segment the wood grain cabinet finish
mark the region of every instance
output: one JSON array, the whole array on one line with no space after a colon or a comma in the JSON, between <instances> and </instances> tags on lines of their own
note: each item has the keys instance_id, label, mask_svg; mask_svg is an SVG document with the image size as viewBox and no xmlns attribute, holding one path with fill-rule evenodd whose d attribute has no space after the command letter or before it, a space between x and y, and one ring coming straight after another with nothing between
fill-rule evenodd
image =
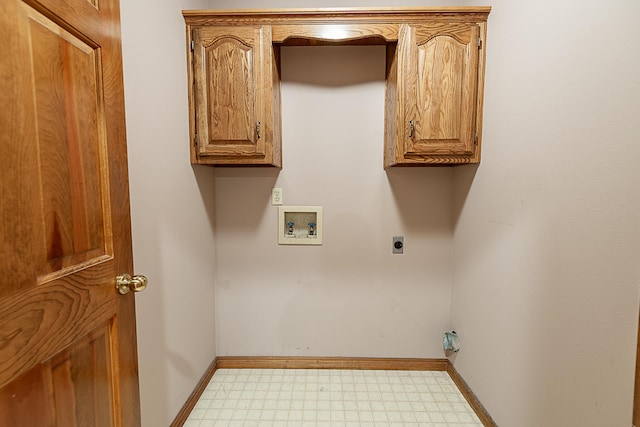
<instances>
[{"instance_id":1,"label":"wood grain cabinet finish","mask_svg":"<svg viewBox=\"0 0 640 427\"><path fill-rule=\"evenodd\" d=\"M443 8L338 8L183 11L187 29L191 115L192 163L218 165L267 165L281 167L280 77L279 47L289 45L345 45L380 44L387 46L385 110L384 166L454 165L480 162L486 25L490 7L447 7Z\"/></svg>"},{"instance_id":2,"label":"wood grain cabinet finish","mask_svg":"<svg viewBox=\"0 0 640 427\"><path fill-rule=\"evenodd\" d=\"M275 122L274 110L279 110L279 76L272 43L270 26L251 26L223 27L214 26L195 29L193 33L194 48L193 53L195 131L193 138L192 162L201 164L260 165L281 166L280 145L280 124Z\"/></svg>"},{"instance_id":3,"label":"wood grain cabinet finish","mask_svg":"<svg viewBox=\"0 0 640 427\"><path fill-rule=\"evenodd\" d=\"M478 163L480 152L477 148L479 121L477 115L480 108L478 93L479 60L482 42L479 25L463 23L439 23L419 25L400 25L398 45L388 47L388 62L391 66L387 79L385 137L385 167L400 165Z\"/></svg>"}]
</instances>

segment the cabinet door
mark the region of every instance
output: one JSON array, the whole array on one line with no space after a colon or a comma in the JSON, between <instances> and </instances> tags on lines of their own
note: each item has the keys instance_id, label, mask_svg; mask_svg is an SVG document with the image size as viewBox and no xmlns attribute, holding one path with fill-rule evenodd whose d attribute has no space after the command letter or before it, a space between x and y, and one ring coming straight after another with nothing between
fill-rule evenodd
<instances>
[{"instance_id":1,"label":"cabinet door","mask_svg":"<svg viewBox=\"0 0 640 427\"><path fill-rule=\"evenodd\" d=\"M402 25L399 34L399 47L402 53L399 59L400 76L404 75L404 120L399 135L404 136L404 158L426 156L473 156L475 148L476 134L476 118L478 83L479 40L480 30L476 24L454 24L449 23L414 26Z\"/></svg>"},{"instance_id":2,"label":"cabinet door","mask_svg":"<svg viewBox=\"0 0 640 427\"><path fill-rule=\"evenodd\" d=\"M265 67L265 50L271 46L270 27L208 27L194 30L194 73L196 116L197 152L198 156L219 156L234 159L240 159L265 156L265 128L268 124L265 115L265 96L262 85L271 78L267 74L271 69Z\"/></svg>"}]
</instances>

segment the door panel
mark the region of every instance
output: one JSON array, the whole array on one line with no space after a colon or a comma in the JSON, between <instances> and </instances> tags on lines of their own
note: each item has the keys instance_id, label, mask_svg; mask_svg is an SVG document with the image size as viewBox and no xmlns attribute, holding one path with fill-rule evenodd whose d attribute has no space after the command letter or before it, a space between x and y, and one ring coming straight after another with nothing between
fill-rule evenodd
<instances>
[{"instance_id":1,"label":"door panel","mask_svg":"<svg viewBox=\"0 0 640 427\"><path fill-rule=\"evenodd\" d=\"M114 364L112 359L110 333L111 324L107 323L85 337L69 349L59 354L47 366L51 371L56 418L60 426L89 425L99 427L108 427L114 424L114 416L113 412L115 407L111 368Z\"/></svg>"},{"instance_id":2,"label":"door panel","mask_svg":"<svg viewBox=\"0 0 640 427\"><path fill-rule=\"evenodd\" d=\"M49 398L50 392L50 373L44 365L38 365L0 389L0 425L5 426L53 426L53 415L54 409Z\"/></svg>"},{"instance_id":3,"label":"door panel","mask_svg":"<svg viewBox=\"0 0 640 427\"><path fill-rule=\"evenodd\" d=\"M408 89L406 112L413 124L405 141L405 154L412 155L456 154L469 155L473 153L474 145L479 49L478 45L479 29L477 25L462 24L454 25L449 24L414 27L408 27L404 33L405 41L409 43L409 49L407 73Z\"/></svg>"},{"instance_id":4,"label":"door panel","mask_svg":"<svg viewBox=\"0 0 640 427\"><path fill-rule=\"evenodd\" d=\"M47 361L37 365L0 389L0 426L47 426L52 425L65 426L114 426L114 410L116 406L110 368L114 364L111 359L109 323L87 335L84 339Z\"/></svg>"},{"instance_id":5,"label":"door panel","mask_svg":"<svg viewBox=\"0 0 640 427\"><path fill-rule=\"evenodd\" d=\"M109 224L104 217L109 199L102 191L106 186L101 180L107 165L103 165L106 141L102 123L98 119L98 111L103 109L103 101L100 92L99 52L30 7L24 5L29 21L31 49L31 60L37 110L36 123L38 142L41 189L43 200L44 251L46 258L38 273L39 277L94 260L107 254L108 246L105 237L110 234L105 229Z\"/></svg>"},{"instance_id":6,"label":"door panel","mask_svg":"<svg viewBox=\"0 0 640 427\"><path fill-rule=\"evenodd\" d=\"M0 164L0 319L0 425L31 426L133 426L140 425L134 299L133 293L122 296L115 290L116 275L132 271L132 262L118 0L53 0L31 1L8 0L0 3L0 104L1 149Z\"/></svg>"}]
</instances>

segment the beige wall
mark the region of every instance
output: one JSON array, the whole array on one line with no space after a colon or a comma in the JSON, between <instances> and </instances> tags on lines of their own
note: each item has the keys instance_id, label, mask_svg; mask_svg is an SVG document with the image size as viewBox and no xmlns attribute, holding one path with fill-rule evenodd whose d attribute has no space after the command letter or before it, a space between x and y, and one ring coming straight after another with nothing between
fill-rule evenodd
<instances>
[{"instance_id":1,"label":"beige wall","mask_svg":"<svg viewBox=\"0 0 640 427\"><path fill-rule=\"evenodd\" d=\"M557 1L518 2L494 1L489 21L483 161L478 169L464 167L453 172L456 193L452 303L452 325L460 334L463 346L454 364L500 425L524 427L605 426L630 426L631 418L640 272L640 126L640 51L639 2Z\"/></svg>"},{"instance_id":2,"label":"beige wall","mask_svg":"<svg viewBox=\"0 0 640 427\"><path fill-rule=\"evenodd\" d=\"M280 355L442 357L441 334L448 327L450 302L452 170L444 168L384 171L382 166L385 56L385 47L358 47L282 48L283 170L216 169L216 334L218 355ZM277 208L270 204L271 187L282 187L285 205L322 205L324 210L323 246L277 245ZM405 254L392 255L392 236L405 235Z\"/></svg>"},{"instance_id":3,"label":"beige wall","mask_svg":"<svg viewBox=\"0 0 640 427\"><path fill-rule=\"evenodd\" d=\"M209 168L191 169L188 156L188 127L184 25L180 12L181 8L204 8L205 1L185 1L178 3L136 0L122 2L122 28L134 254L136 272L148 275L150 283L146 291L136 296L141 388L142 419L145 426L167 426L175 416L215 356L213 307L214 243L212 231L213 173Z\"/></svg>"}]
</instances>

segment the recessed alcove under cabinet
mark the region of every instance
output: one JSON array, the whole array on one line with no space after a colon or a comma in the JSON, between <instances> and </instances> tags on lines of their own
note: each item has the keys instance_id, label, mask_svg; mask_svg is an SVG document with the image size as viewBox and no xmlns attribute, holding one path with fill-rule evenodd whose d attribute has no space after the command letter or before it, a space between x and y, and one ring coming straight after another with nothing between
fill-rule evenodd
<instances>
[{"instance_id":1,"label":"recessed alcove under cabinet","mask_svg":"<svg viewBox=\"0 0 640 427\"><path fill-rule=\"evenodd\" d=\"M480 161L486 26L490 7L443 7L439 8L340 8L182 11L186 24L190 114L191 160L192 164L281 167L280 47L290 45L386 45L386 78L384 144L384 166L420 166L476 163Z\"/></svg>"}]
</instances>

